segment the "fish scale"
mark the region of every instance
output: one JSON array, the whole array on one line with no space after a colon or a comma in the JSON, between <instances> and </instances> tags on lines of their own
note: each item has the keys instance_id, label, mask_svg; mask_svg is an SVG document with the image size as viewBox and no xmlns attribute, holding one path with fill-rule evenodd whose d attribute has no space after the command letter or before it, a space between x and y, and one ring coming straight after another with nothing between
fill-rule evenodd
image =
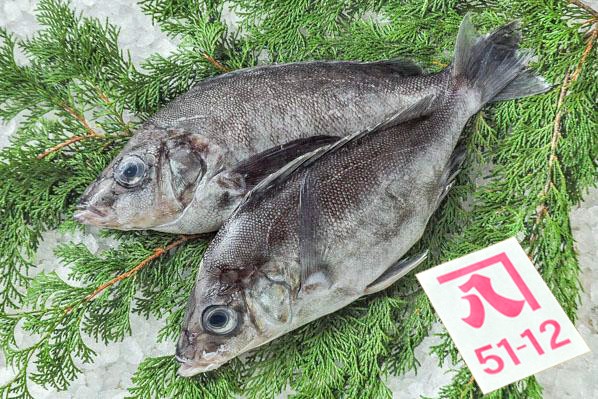
<instances>
[{"instance_id":1,"label":"fish scale","mask_svg":"<svg viewBox=\"0 0 598 399\"><path fill-rule=\"evenodd\" d=\"M301 63L264 66L229 73L204 81L168 104L147 122L161 128L176 127L199 133L221 145L238 161L255 153L285 142L325 131L332 135L345 135L349 132L378 122L402 107L406 95L424 96L422 82L407 80L402 70L394 67L392 62L378 63L336 62L307 62ZM207 116L201 119L195 119L197 114Z\"/></svg>"},{"instance_id":2,"label":"fish scale","mask_svg":"<svg viewBox=\"0 0 598 399\"><path fill-rule=\"evenodd\" d=\"M369 282L386 268L387 258L380 262L365 249L370 243L354 243L356 234L377 235L387 239L396 235L396 227L388 223L388 217L383 213L395 199L384 194L391 187L403 202L402 213L414 212L421 207L419 225L424 226L432 212L423 205L436 208L436 200L445 186L440 180L460 131L454 130L450 141L439 140L438 128L455 118L453 114L439 112L434 119L413 122L379 131L366 137L320 159L309 170L315 182L312 190L319 207L318 229L327 241L334 243L328 251L332 260L352 256L353 247L358 248L359 256L363 261L363 269L372 271L375 276L364 276L364 280ZM298 207L298 193L303 175L297 172L280 186L270 190L259 200L244 203L218 235L232 235L238 244L224 252L218 252L218 242L214 243L206 253L206 259L213 260L206 267L217 269L230 264L244 265L248 258L258 252L271 251L275 254L298 254L298 219L296 215ZM405 247L410 247L419 237L414 234L411 239L388 255L392 261L398 259ZM416 189L426 183L436 188L422 195ZM269 237L266 249L255 250L265 242L259 237ZM439 83L443 83L444 76L437 76ZM341 243L352 242L349 248ZM272 225L260 221L275 221ZM450 102L445 107L454 108ZM240 224L248 225L241 229Z\"/></svg>"}]
</instances>

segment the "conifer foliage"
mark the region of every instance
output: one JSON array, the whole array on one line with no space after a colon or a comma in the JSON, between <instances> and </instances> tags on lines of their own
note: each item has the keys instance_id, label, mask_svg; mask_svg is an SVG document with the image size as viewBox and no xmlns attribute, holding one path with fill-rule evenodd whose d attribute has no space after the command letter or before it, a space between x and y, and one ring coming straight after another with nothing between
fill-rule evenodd
<instances>
[{"instance_id":1,"label":"conifer foliage","mask_svg":"<svg viewBox=\"0 0 598 399\"><path fill-rule=\"evenodd\" d=\"M598 93L596 52L597 14L577 1L495 0L488 2L449 0L325 0L233 0L224 5L240 14L240 32L230 32L221 19L223 0L140 0L141 7L164 32L180 41L177 50L168 56L152 55L138 69L117 45L119 30L112 24L77 14L66 0L40 0L36 14L42 29L29 39L20 42L0 27L0 118L6 121L18 116L21 121L9 147L0 150L0 346L17 375L0 389L2 399L30 398L29 381L63 390L81 373L74 359L92 363L97 354L85 344L84 335L109 344L130 334L130 315L134 313L166 319L159 339L173 340L178 333L184 307L207 240L201 237L178 237L165 234L109 231L104 234L120 239L120 247L94 255L81 244L64 244L57 249L56 258L71 267L69 284L52 272L30 276L42 232L51 229L83 229L71 220L76 199L130 137L136 125L171 99L206 77L260 63L321 59L368 60L411 57L432 72L449 63L457 30L464 13L474 11L474 23L487 31L517 17L524 28L524 46L536 52L535 69L556 87L544 95L495 105L473 118L465 137L469 158L459 180L418 245L430 249L431 257L423 267L429 267L517 234L567 314L574 320L579 297L578 268L568 216L570 210L596 182L598 151L596 100ZM383 293L361 300L330 316L318 320L255 351L246 360L235 360L218 370L187 380L176 375L177 365L173 357L146 358L138 368L130 388L130 398L232 398L239 394L249 398L268 398L290 389L296 398L391 398L384 378L418 368L413 349L425 338L437 317L413 277L407 277ZM474 398L482 396L446 333L434 352L455 367L453 383L441 389L441 398ZM487 396L493 398L542 398L541 388L532 377ZM18 325L37 338L33 346L18 346L13 335ZM487 164L495 165L489 176L481 174ZM26 62L17 61L15 53L25 54ZM471 205L461 206L466 197Z\"/></svg>"}]
</instances>

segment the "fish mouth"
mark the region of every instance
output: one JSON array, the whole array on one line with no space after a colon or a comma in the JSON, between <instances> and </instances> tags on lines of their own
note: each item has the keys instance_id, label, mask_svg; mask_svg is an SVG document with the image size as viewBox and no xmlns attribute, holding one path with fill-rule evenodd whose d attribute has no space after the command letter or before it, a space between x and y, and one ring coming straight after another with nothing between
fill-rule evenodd
<instances>
[{"instance_id":1,"label":"fish mouth","mask_svg":"<svg viewBox=\"0 0 598 399\"><path fill-rule=\"evenodd\" d=\"M183 377L191 377L196 375L202 373L214 370L218 368L223 365L227 361L219 362L213 362L189 360L175 355L176 360L181 364L178 370L178 374Z\"/></svg>"},{"instance_id":2,"label":"fish mouth","mask_svg":"<svg viewBox=\"0 0 598 399\"><path fill-rule=\"evenodd\" d=\"M83 204L77 206L77 211L73 216L74 219L80 223L90 225L100 225L104 226L109 223L108 216L106 212L93 205Z\"/></svg>"}]
</instances>

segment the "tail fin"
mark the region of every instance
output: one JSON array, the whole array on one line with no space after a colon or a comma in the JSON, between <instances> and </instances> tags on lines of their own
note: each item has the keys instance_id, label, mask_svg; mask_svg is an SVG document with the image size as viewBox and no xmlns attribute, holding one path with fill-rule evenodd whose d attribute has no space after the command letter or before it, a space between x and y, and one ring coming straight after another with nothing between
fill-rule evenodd
<instances>
[{"instance_id":1,"label":"tail fin","mask_svg":"<svg viewBox=\"0 0 598 399\"><path fill-rule=\"evenodd\" d=\"M501 99L517 98L545 91L544 86L540 90L538 79L527 71L526 66L532 55L517 51L521 38L519 22L514 21L485 36L478 36L467 14L463 19L456 42L455 55L452 71L453 77L459 81L465 80L466 84L478 90L481 95L482 105L492 100L497 96ZM512 86L508 87L511 82L515 82ZM501 91L505 93L500 96Z\"/></svg>"},{"instance_id":2,"label":"tail fin","mask_svg":"<svg viewBox=\"0 0 598 399\"><path fill-rule=\"evenodd\" d=\"M554 86L547 83L543 77L535 75L533 71L529 69L524 70L500 92L489 101L492 102L515 99L534 95L541 94L553 88Z\"/></svg>"}]
</instances>

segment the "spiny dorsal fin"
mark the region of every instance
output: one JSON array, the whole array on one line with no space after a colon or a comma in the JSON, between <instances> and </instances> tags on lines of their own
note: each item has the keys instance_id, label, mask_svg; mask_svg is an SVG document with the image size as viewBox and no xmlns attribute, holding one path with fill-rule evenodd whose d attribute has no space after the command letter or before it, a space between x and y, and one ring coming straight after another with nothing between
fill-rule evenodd
<instances>
[{"instance_id":1,"label":"spiny dorsal fin","mask_svg":"<svg viewBox=\"0 0 598 399\"><path fill-rule=\"evenodd\" d=\"M295 65L326 64L342 63L365 64L380 66L388 70L388 72L395 73L402 76L413 76L422 75L424 72L422 68L414 62L410 60L397 58L388 60L363 62L331 60L333 61L305 61L293 63ZM284 68L290 64L284 63L279 64L273 63L274 64L261 65L248 67L230 71L203 79L192 86L191 90L203 90L202 84L211 82L240 75L254 71L268 70L274 68Z\"/></svg>"}]
</instances>

